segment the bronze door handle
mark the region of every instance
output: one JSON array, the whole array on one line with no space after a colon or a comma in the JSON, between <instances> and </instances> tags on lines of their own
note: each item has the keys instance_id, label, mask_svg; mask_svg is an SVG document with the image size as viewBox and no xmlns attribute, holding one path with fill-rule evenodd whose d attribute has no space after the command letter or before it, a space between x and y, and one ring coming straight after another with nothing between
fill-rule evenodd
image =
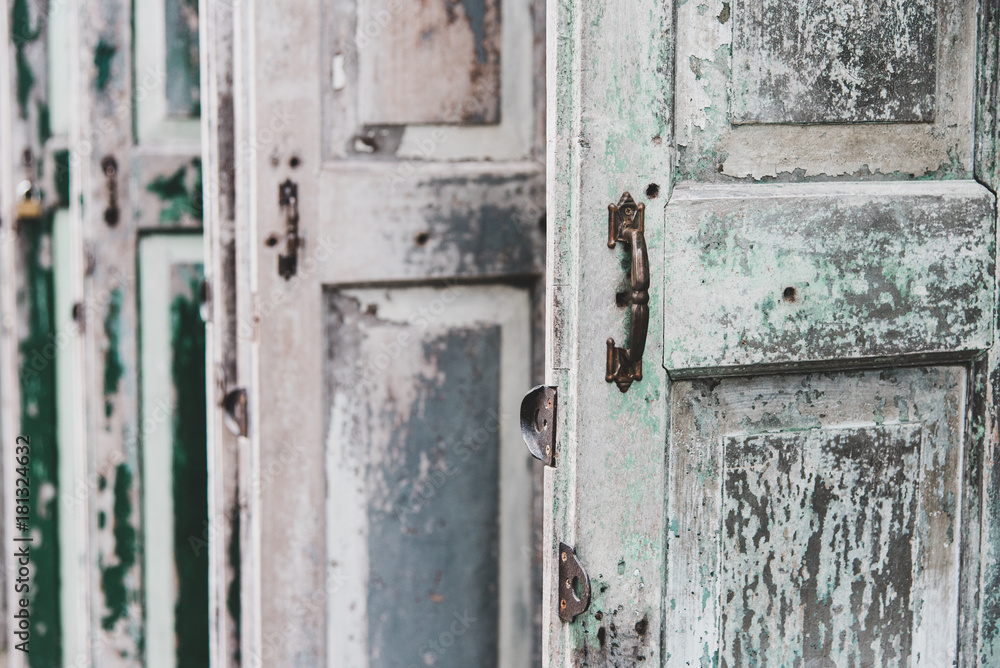
<instances>
[{"instance_id":1,"label":"bronze door handle","mask_svg":"<svg viewBox=\"0 0 1000 668\"><path fill-rule=\"evenodd\" d=\"M607 363L606 382L615 382L622 393L626 392L633 381L642 381L642 360L647 336L649 316L649 287L650 283L648 255L644 234L644 204L637 204L629 193L625 192L617 205L609 205L609 223L608 248L614 248L617 242L625 243L631 255L631 268L630 272L631 290L625 303L630 304L630 321L628 347L616 347L613 337L607 340Z\"/></svg>"}]
</instances>

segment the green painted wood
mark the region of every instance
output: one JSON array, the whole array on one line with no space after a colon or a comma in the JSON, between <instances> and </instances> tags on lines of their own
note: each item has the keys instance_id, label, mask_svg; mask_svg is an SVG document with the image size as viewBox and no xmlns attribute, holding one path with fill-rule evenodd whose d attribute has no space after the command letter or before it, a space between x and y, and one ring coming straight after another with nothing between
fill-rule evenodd
<instances>
[{"instance_id":1,"label":"green painted wood","mask_svg":"<svg viewBox=\"0 0 1000 668\"><path fill-rule=\"evenodd\" d=\"M867 610L845 607L857 620L858 660L896 666L906 654L914 665L992 666L1000 648L998 526L996 322L996 5L957 0L935 5L936 27L924 21L897 41L902 45L939 44L923 72L936 71L933 109L908 110L929 123L892 123L884 105L909 94L891 71L885 101L863 103L864 81L846 78L836 95L859 92L844 109L805 108L805 121L851 117L880 123L740 123L731 115L734 96L760 111L782 91L737 89L733 38L754 15L764 23L798 12L809 19L759 38L785 55L812 44L850 44L873 17L887 26L928 5L881 2L882 15L853 12L854 3L793 3L771 17L757 12L769 4L717 0L664 6L599 0L549 3L549 173L548 382L560 386L559 467L546 472L547 548L552 556L559 539L573 545L595 584L592 608L568 625L557 620L557 570L551 555L546 563L546 666L748 665L746 652L734 659L735 639L757 652L771 642L758 665L786 665L778 647L803 658L794 633L777 622L783 612L760 601L777 593L765 588L742 609L718 589L721 524L709 509L720 500L719 470L696 462L755 429L777 430L798 413L824 412L808 379L788 404L746 396L727 432L696 438L697 427L680 421L666 407L693 376L706 376L705 397L728 375L750 376L764 395L786 386L790 374L820 368L842 372L839 391L850 396L850 367L901 383L891 394L912 403L942 360L957 365L948 395L916 402L949 412L948 455L926 461L928 438L922 438L916 523L924 521L949 555L927 566L928 551L914 557L915 576L909 590L898 576L886 602L896 621L865 628ZM605 247L606 210L626 189L645 205L651 271L649 340L645 378L621 396L604 384L603 341L626 330L627 318L614 300L625 284L625 257ZM900 404L878 400L846 408L829 428L883 429L882 424L902 420ZM858 548L862 575L854 584L869 593L881 587L875 539ZM781 590L796 602L785 618L816 612L806 578ZM806 652L815 665L838 665L856 650L821 646ZM803 71L826 57L847 62L855 53L804 53ZM744 49L743 64L766 78L769 61ZM750 609L760 627L719 626ZM947 618L940 629L921 620L922 608ZM666 594L670 586L687 597L683 608ZM678 541L687 531L701 532L701 542ZM755 120L789 120L771 109ZM863 503L870 508L879 498L871 486ZM673 475L691 477L684 489L674 486ZM926 365L914 372L895 371L901 365ZM702 414L709 422L718 413L706 404ZM760 427L740 420L753 414L760 418ZM811 517L788 530L808 530ZM901 495L889 506L910 508ZM819 560L832 569L835 554Z\"/></svg>"},{"instance_id":2,"label":"green painted wood","mask_svg":"<svg viewBox=\"0 0 1000 668\"><path fill-rule=\"evenodd\" d=\"M172 472L174 559L177 581L175 617L176 659L178 666L207 666L209 662L209 575L207 541L208 533L208 477L207 466L205 372L205 326L200 314L200 289L203 278L203 266L179 264L172 267L171 284L174 296L169 305L171 313L171 374L175 397L172 420L173 440L173 468Z\"/></svg>"},{"instance_id":3,"label":"green painted wood","mask_svg":"<svg viewBox=\"0 0 1000 668\"><path fill-rule=\"evenodd\" d=\"M196 118L200 116L200 102L199 13L198 2L194 0L165 0L164 5L165 12L166 46L165 60L167 111L169 116L184 118Z\"/></svg>"},{"instance_id":4,"label":"green painted wood","mask_svg":"<svg viewBox=\"0 0 1000 668\"><path fill-rule=\"evenodd\" d=\"M60 610L59 527L58 445L57 441L56 336L54 305L54 280L51 262L52 220L50 215L38 220L26 221L17 230L23 279L18 308L23 317L19 374L21 394L20 432L31 439L31 462L27 471L31 493L29 502L32 576L27 598L30 602L30 634L28 665L34 668L55 668L63 665Z\"/></svg>"}]
</instances>

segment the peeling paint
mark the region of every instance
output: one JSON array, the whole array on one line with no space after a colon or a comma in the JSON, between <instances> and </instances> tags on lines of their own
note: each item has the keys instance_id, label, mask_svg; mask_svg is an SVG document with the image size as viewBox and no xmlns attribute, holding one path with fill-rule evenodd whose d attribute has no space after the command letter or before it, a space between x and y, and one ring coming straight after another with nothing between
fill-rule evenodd
<instances>
[{"instance_id":1,"label":"peeling paint","mask_svg":"<svg viewBox=\"0 0 1000 668\"><path fill-rule=\"evenodd\" d=\"M147 185L146 189L158 197L163 202L158 219L161 224L179 224L183 217L191 217L201 222L203 213L202 186L202 170L200 158L193 158L189 165L182 165L169 176L158 176ZM187 176L190 165L191 176Z\"/></svg>"},{"instance_id":2,"label":"peeling paint","mask_svg":"<svg viewBox=\"0 0 1000 668\"><path fill-rule=\"evenodd\" d=\"M24 286L19 296L19 309L26 313L27 330L20 341L21 367L19 371L21 398L20 432L30 436L31 457L28 475L30 491L29 499L31 536L33 540L30 549L33 577L29 593L31 638L28 665L34 668L45 668L62 665L62 646L59 590L60 582L58 524L60 510L57 478L58 466L56 374L54 351L56 333L54 312L54 274L48 254L52 233L52 217L46 214L42 219L21 227L18 233L23 262Z\"/></svg>"},{"instance_id":3,"label":"peeling paint","mask_svg":"<svg viewBox=\"0 0 1000 668\"><path fill-rule=\"evenodd\" d=\"M112 631L118 621L127 617L130 600L129 588L126 581L127 576L136 561L137 543L137 533L131 522L133 511L131 498L133 482L133 475L129 466L123 462L117 465L113 491L113 521L114 553L117 563L109 565L100 564L101 576L101 589L103 593L105 613L101 620L102 629Z\"/></svg>"},{"instance_id":4,"label":"peeling paint","mask_svg":"<svg viewBox=\"0 0 1000 668\"><path fill-rule=\"evenodd\" d=\"M117 53L117 46L108 42L103 39L100 39L94 49L94 64L96 71L94 85L97 91L104 91L111 80L113 62Z\"/></svg>"},{"instance_id":5,"label":"peeling paint","mask_svg":"<svg viewBox=\"0 0 1000 668\"><path fill-rule=\"evenodd\" d=\"M114 397L118 391L120 382L125 370L119 352L121 329L121 315L123 294L120 288L115 288L111 293L103 325L108 347L105 351L104 356L103 389L105 418L110 418L114 410Z\"/></svg>"},{"instance_id":6,"label":"peeling paint","mask_svg":"<svg viewBox=\"0 0 1000 668\"><path fill-rule=\"evenodd\" d=\"M36 81L35 75L25 52L28 45L37 40L42 35L42 28L41 19L32 29L31 20L31 12L28 0L13 0L11 8L11 40L15 47L15 53L17 88L17 100L21 119L28 119L28 102Z\"/></svg>"},{"instance_id":7,"label":"peeling paint","mask_svg":"<svg viewBox=\"0 0 1000 668\"><path fill-rule=\"evenodd\" d=\"M179 284L175 289L184 293L175 297L171 305L171 320L172 378L174 393L172 494L173 498L174 556L177 578L177 594L175 612L176 657L179 666L209 665L209 591L208 550L193 550L191 544L191 536L202 537L208 529L207 424L205 384L205 325L200 316L200 299L201 267L176 266L171 282Z\"/></svg>"}]
</instances>

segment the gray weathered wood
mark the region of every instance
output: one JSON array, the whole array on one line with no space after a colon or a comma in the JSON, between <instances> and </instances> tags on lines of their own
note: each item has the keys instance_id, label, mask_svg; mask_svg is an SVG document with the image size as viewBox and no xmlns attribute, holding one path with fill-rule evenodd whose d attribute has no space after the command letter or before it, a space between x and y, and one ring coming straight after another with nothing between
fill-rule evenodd
<instances>
[{"instance_id":1,"label":"gray weathered wood","mask_svg":"<svg viewBox=\"0 0 1000 668\"><path fill-rule=\"evenodd\" d=\"M203 2L199 7L202 63L202 155L204 193L205 275L209 287L208 318L206 322L206 375L208 406L209 552L209 581L210 657L215 666L239 666L242 637L242 601L243 585L241 555L246 544L247 511L246 504L248 494L239 477L242 453L239 438L226 427L223 402L227 393L238 389L238 364L236 269L238 258L236 243L236 175L233 94L234 60L234 9L232 4Z\"/></svg>"},{"instance_id":2,"label":"gray weathered wood","mask_svg":"<svg viewBox=\"0 0 1000 668\"><path fill-rule=\"evenodd\" d=\"M967 381L965 367L935 367L920 369L688 382L672 387L668 506L667 621L665 642L670 652L668 666L720 661L720 665L787 665L827 658L837 664L949 666L957 657L959 529L963 520L963 479Z\"/></svg>"},{"instance_id":3,"label":"gray weathered wood","mask_svg":"<svg viewBox=\"0 0 1000 668\"><path fill-rule=\"evenodd\" d=\"M364 395L323 395L324 382L337 371L379 359L379 350L362 346L358 355L335 355L324 365L329 345L358 323L332 331L324 328L324 293L354 286L379 295L378 312L421 305L416 295L461 281L484 283L520 281L516 291L526 305L544 267L541 246L543 232L540 101L534 67L539 56L537 5L527 1L454 5L457 23L437 26L448 32L428 39L432 59L447 53L449 73L482 69L482 80L496 79L500 89L469 90L463 80L442 79L414 88L412 68L426 62L419 54L402 66L393 61L418 32L406 19L418 9L392 3L358 3L346 0L324 7L290 3L246 3L236 7L234 99L237 177L237 248L247 248L249 274L237 277L237 383L248 386L251 410L248 471L249 538L244 558L244 661L267 661L275 652L306 665L377 665L401 654L378 639L389 633L411 639L432 629L440 613L416 615L415 610L445 610L451 602L399 600L399 613L385 609L386 597L367 596L369 562L391 570L395 561L357 538L354 528L369 526L368 498L377 503L376 488L333 485L330 480L351 479L351 464L338 457L345 440L327 421L333 411L364 435L374 454L382 451L392 431L412 434L415 448L429 448L435 428L407 412L370 412ZM520 666L528 662L533 648L528 638L532 550L530 544L530 471L519 454L501 456L500 469L522 483L524 508L508 518L521 533L501 531L498 618L469 636L491 639L473 655L485 665ZM280 256L287 253L287 207L280 206L278 186L288 179L297 186L298 263L294 272L279 273ZM471 64L464 16L478 20L468 7L483 8L487 65ZM401 37L400 45L375 55L361 37L373 10L390 10L380 40ZM524 307L518 321L504 325L522 345L524 369L531 369L531 310ZM425 387L427 367L399 364L391 370L401 387ZM440 366L443 382L477 370L475 359L459 354ZM370 480L418 472L380 457L373 460ZM471 309L489 323L490 289L472 290ZM409 350L423 337L420 323L403 320L398 330L412 337ZM396 126L373 126L377 114L391 114ZM433 311L423 316L434 328L448 323ZM453 559L463 548L449 541L442 553ZM403 97L377 109L372 105L390 93ZM358 496L346 505L334 503L353 488ZM391 78L365 68L393 65ZM458 651L441 660L462 662ZM502 376L503 393L514 392Z\"/></svg>"},{"instance_id":4,"label":"gray weathered wood","mask_svg":"<svg viewBox=\"0 0 1000 668\"><path fill-rule=\"evenodd\" d=\"M779 0L737 0L730 5L733 24L733 96L730 116L733 123L824 123L930 121L934 118L938 41L938 8L934 0L864 2L856 0L835 3L813 2L783 2Z\"/></svg>"}]
</instances>

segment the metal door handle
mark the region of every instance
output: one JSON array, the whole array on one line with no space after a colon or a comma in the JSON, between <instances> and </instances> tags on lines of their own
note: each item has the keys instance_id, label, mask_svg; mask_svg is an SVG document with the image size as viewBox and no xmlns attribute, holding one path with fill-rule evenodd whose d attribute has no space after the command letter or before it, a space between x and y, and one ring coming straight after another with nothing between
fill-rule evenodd
<instances>
[{"instance_id":1,"label":"metal door handle","mask_svg":"<svg viewBox=\"0 0 1000 668\"><path fill-rule=\"evenodd\" d=\"M615 382L622 393L626 392L633 381L642 381L642 361L647 335L649 316L649 268L647 248L644 236L644 204L637 204L629 193L625 192L617 205L609 205L608 247L613 249L618 241L626 244L631 254L631 268L630 272L631 290L623 304L630 304L630 322L628 348L616 347L613 337L607 340L607 363L606 382Z\"/></svg>"}]
</instances>

